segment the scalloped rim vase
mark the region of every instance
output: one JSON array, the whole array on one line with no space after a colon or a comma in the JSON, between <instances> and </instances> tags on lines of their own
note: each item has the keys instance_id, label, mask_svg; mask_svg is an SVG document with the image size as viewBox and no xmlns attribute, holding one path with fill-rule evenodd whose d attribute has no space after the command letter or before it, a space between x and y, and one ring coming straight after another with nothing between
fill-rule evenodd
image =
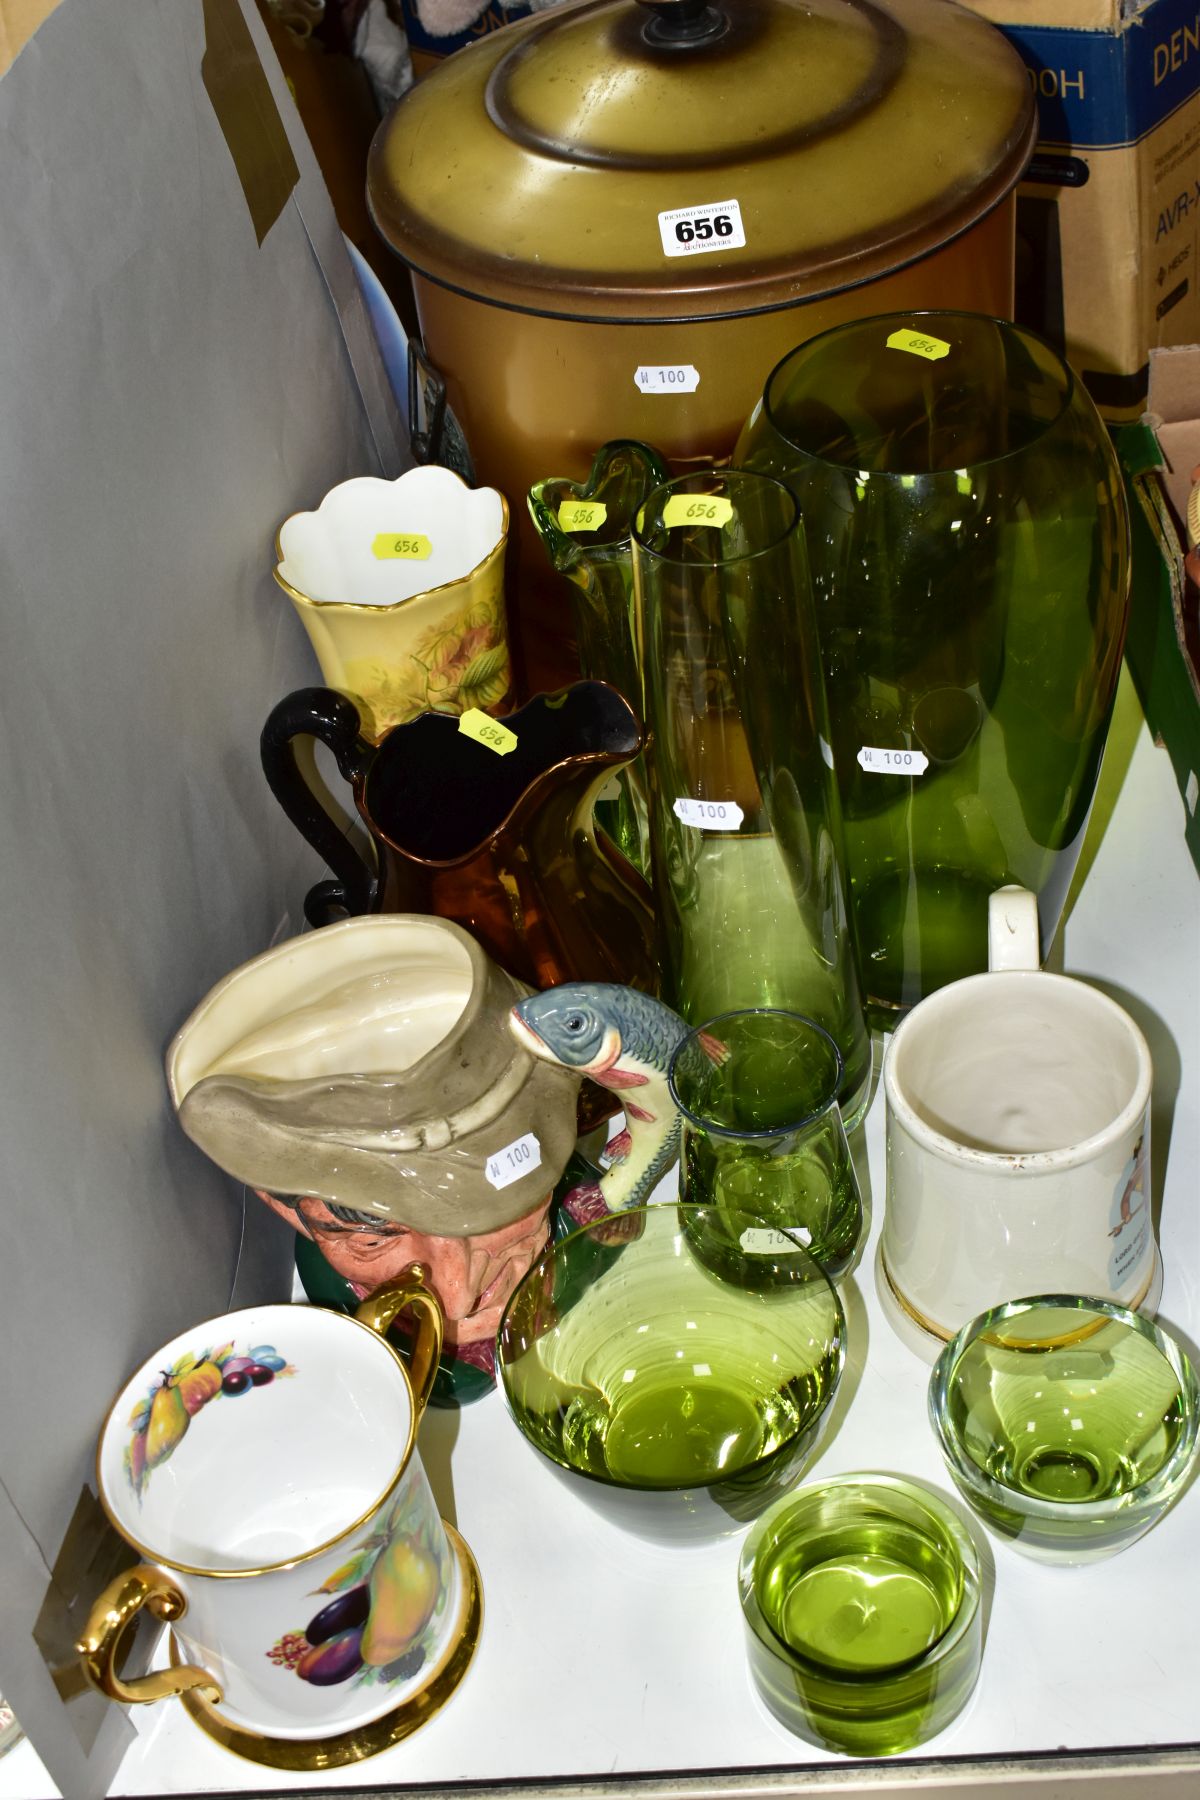
<instances>
[{"instance_id":1,"label":"scalloped rim vase","mask_svg":"<svg viewBox=\"0 0 1200 1800\"><path fill-rule=\"evenodd\" d=\"M430 465L408 470L396 480L357 476L330 489L316 510L292 514L278 529L275 577L300 614L327 684L348 696L360 711L366 736L377 742L388 729L431 710L459 713L473 707L492 713L504 710L512 686L504 598L504 564L509 524L508 503L496 488L471 488L451 470Z\"/></svg>"}]
</instances>

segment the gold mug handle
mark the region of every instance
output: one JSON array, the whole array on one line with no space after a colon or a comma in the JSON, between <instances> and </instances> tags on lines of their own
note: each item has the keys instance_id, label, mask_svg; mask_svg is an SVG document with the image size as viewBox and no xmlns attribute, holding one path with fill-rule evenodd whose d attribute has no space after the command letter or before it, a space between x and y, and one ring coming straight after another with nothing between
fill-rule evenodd
<instances>
[{"instance_id":1,"label":"gold mug handle","mask_svg":"<svg viewBox=\"0 0 1200 1800\"><path fill-rule=\"evenodd\" d=\"M151 1565L139 1564L115 1578L92 1605L84 1633L76 1645L87 1680L107 1697L129 1704L145 1703L199 1689L214 1704L223 1700L222 1688L208 1672L191 1664L153 1672L126 1682L117 1674L116 1661L125 1631L143 1608L164 1622L174 1622L186 1612L186 1598L172 1579Z\"/></svg>"},{"instance_id":2,"label":"gold mug handle","mask_svg":"<svg viewBox=\"0 0 1200 1800\"><path fill-rule=\"evenodd\" d=\"M423 1264L413 1263L396 1278L383 1284L364 1300L356 1310L355 1317L383 1336L400 1311L410 1305L416 1314L417 1328L409 1365L414 1394L415 1417L414 1426L419 1422L429 1399L440 1361L444 1336L444 1316L441 1305L429 1282L429 1272Z\"/></svg>"}]
</instances>

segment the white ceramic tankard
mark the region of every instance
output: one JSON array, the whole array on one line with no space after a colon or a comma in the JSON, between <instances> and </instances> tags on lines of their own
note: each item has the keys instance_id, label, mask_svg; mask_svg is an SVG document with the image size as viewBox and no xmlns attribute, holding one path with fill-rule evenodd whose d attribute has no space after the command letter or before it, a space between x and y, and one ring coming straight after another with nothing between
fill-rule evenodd
<instances>
[{"instance_id":1,"label":"white ceramic tankard","mask_svg":"<svg viewBox=\"0 0 1200 1800\"><path fill-rule=\"evenodd\" d=\"M79 1647L87 1677L112 1699L135 1703L178 1694L199 1726L224 1746L267 1766L312 1770L352 1762L399 1741L440 1706L462 1679L479 1636L481 1605L477 1570L464 1543L440 1518L416 1449L416 1431L441 1353L441 1312L419 1265L368 1299L357 1318L302 1305L262 1305L186 1330L156 1353L122 1389L102 1429L96 1466L101 1501L112 1523L141 1558L97 1599ZM172 1666L127 1682L118 1671L124 1630L143 1607L172 1625ZM382 1333L405 1305L419 1319L412 1377Z\"/></svg>"},{"instance_id":2,"label":"white ceramic tankard","mask_svg":"<svg viewBox=\"0 0 1200 1800\"><path fill-rule=\"evenodd\" d=\"M954 982L928 996L898 1025L885 1056L887 1188L876 1280L885 1314L902 1339L929 1362L964 1323L995 1305L1032 1294L1063 1293L1100 1297L1152 1311L1161 1290L1161 1272L1151 1218L1149 1178L1151 1057L1141 1030L1113 1000L1084 982L1039 970L1036 898L1021 888L1007 887L993 895L989 915L989 972Z\"/></svg>"}]
</instances>

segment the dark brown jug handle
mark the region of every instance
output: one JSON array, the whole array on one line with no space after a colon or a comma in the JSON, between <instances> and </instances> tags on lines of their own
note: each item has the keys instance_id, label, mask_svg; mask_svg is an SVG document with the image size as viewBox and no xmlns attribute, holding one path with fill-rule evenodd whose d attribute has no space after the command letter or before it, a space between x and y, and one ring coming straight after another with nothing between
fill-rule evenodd
<instances>
[{"instance_id":1,"label":"dark brown jug handle","mask_svg":"<svg viewBox=\"0 0 1200 1800\"><path fill-rule=\"evenodd\" d=\"M362 785L376 748L362 737L360 715L351 701L330 688L314 687L296 691L277 704L263 727L260 743L261 762L270 788L291 822L330 867L337 879L317 884L304 901L307 921L317 928L343 913L366 914L377 909L379 878L314 794L297 760L294 739L311 736L328 746L340 773L356 790Z\"/></svg>"}]
</instances>

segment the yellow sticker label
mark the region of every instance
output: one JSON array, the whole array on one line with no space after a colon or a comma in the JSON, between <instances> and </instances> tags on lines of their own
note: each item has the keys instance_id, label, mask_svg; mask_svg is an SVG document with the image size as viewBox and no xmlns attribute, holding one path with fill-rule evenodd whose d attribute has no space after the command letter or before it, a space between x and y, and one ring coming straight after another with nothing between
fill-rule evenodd
<instances>
[{"instance_id":1,"label":"yellow sticker label","mask_svg":"<svg viewBox=\"0 0 1200 1800\"><path fill-rule=\"evenodd\" d=\"M377 560L427 560L432 552L432 545L428 536L412 533L381 533L372 540L372 552Z\"/></svg>"},{"instance_id":2,"label":"yellow sticker label","mask_svg":"<svg viewBox=\"0 0 1200 1800\"><path fill-rule=\"evenodd\" d=\"M459 717L459 731L487 747L499 755L506 755L516 747L518 740L516 734L498 721L477 708L471 708L464 711Z\"/></svg>"},{"instance_id":3,"label":"yellow sticker label","mask_svg":"<svg viewBox=\"0 0 1200 1800\"><path fill-rule=\"evenodd\" d=\"M939 360L949 354L951 346L947 341L909 329L899 329L890 334L886 340L886 346L920 356L930 361Z\"/></svg>"},{"instance_id":4,"label":"yellow sticker label","mask_svg":"<svg viewBox=\"0 0 1200 1800\"><path fill-rule=\"evenodd\" d=\"M558 510L558 524L563 531L572 532L596 530L606 522L608 508L604 502L590 500L563 500Z\"/></svg>"},{"instance_id":5,"label":"yellow sticker label","mask_svg":"<svg viewBox=\"0 0 1200 1800\"><path fill-rule=\"evenodd\" d=\"M734 515L733 504L727 499L713 496L677 494L671 496L666 502L663 509L663 523L668 527L692 525L703 525L722 527L729 523Z\"/></svg>"}]
</instances>

